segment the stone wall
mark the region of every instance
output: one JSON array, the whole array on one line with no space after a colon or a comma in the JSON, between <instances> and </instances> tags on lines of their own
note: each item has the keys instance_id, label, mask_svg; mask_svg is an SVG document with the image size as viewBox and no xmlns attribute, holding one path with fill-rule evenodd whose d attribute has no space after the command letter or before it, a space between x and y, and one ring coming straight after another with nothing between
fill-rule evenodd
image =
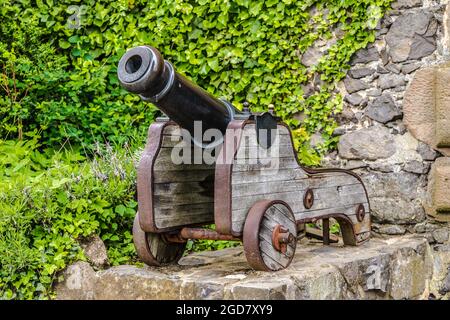
<instances>
[{"instance_id":1,"label":"stone wall","mask_svg":"<svg viewBox=\"0 0 450 320\"><path fill-rule=\"evenodd\" d=\"M409 235L385 240L375 239L360 247L324 246L320 243L305 239L300 242L290 268L275 273L252 271L246 260L241 247L216 251L192 254L181 259L179 265L162 268L139 267L126 265L114 267L96 272L87 262L78 262L68 268L64 274L64 281L56 285L57 299L172 299L179 300L202 299L412 299L449 298L450 280L447 269L450 262L450 250L447 246L434 251L423 237Z\"/></svg>"},{"instance_id":2,"label":"stone wall","mask_svg":"<svg viewBox=\"0 0 450 320\"><path fill-rule=\"evenodd\" d=\"M405 106L409 100L424 102L424 97L417 93L413 80L434 66L439 66L450 59L449 23L448 14L450 5L445 1L400 0L392 4L393 9L382 20L377 27L377 35L375 43L354 56L347 76L340 86L340 90L344 97L344 111L337 119L340 125L334 133L340 136L339 150L328 155L324 161L324 166L336 166L353 170L362 176L368 190L371 203L374 231L379 234L398 235L409 233L423 233L432 244L447 243L449 239L449 231L448 224L439 222L427 214L425 203L435 195L429 183L435 179L429 177L431 168L437 158L443 157L442 150L420 136L406 121ZM445 183L441 184L440 198L450 195ZM422 127L430 127L424 122ZM430 92L435 89L430 85ZM422 103L427 108L434 108Z\"/></svg>"}]
</instances>

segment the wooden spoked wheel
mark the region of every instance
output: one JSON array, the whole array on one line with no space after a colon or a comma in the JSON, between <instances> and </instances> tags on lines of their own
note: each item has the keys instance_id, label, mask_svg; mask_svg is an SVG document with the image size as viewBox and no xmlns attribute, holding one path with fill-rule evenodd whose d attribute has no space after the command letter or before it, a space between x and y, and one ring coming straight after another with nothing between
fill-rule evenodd
<instances>
[{"instance_id":1,"label":"wooden spoked wheel","mask_svg":"<svg viewBox=\"0 0 450 320\"><path fill-rule=\"evenodd\" d=\"M290 208L285 202L281 201L262 200L255 203L249 211L244 225L243 240L244 249L247 260L251 267L256 270L267 271L276 271L281 270L289 266L294 256L297 242L297 228L295 218Z\"/></svg>"},{"instance_id":2,"label":"wooden spoked wheel","mask_svg":"<svg viewBox=\"0 0 450 320\"><path fill-rule=\"evenodd\" d=\"M186 243L176 243L168 242L163 238L162 234L154 233L147 233L142 230L139 223L139 213L137 213L133 225L133 241L139 258L145 263L150 266L159 266L167 264L176 263L182 256L186 246Z\"/></svg>"}]
</instances>

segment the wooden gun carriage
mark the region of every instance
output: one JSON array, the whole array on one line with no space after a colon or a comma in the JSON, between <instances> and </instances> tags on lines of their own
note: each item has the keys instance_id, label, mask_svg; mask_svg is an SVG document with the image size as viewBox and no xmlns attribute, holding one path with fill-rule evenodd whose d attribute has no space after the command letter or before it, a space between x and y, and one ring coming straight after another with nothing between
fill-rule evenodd
<instances>
[{"instance_id":1,"label":"wooden gun carriage","mask_svg":"<svg viewBox=\"0 0 450 320\"><path fill-rule=\"evenodd\" d=\"M165 61L155 47L141 46L130 50L121 58L118 68L118 74L121 85L129 91L140 94L141 98L156 105L167 116L159 119L149 127L148 139L139 164L137 187L139 212L136 216L133 228L134 243L139 256L146 264L156 266L177 262L183 253L188 239L235 240L243 242L245 254L249 264L256 270L275 271L286 268L293 259L299 234L304 231L304 224L322 219L324 243L330 243L329 219L333 218L339 223L344 245L359 245L370 238L370 207L366 190L360 178L352 172L339 169L310 169L299 165L289 128L270 112L253 114L247 110L239 113L230 103L215 98L177 73L169 62ZM213 135L215 139L204 139L209 130L222 135ZM203 227L215 223L215 230ZM195 126L196 121L202 125L200 129Z\"/></svg>"}]
</instances>

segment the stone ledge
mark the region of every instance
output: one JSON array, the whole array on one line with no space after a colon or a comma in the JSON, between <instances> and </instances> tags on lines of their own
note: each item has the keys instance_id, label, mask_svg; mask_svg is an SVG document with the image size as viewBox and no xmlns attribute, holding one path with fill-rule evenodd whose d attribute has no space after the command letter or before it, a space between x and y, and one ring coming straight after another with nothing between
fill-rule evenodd
<instances>
[{"instance_id":1,"label":"stone ledge","mask_svg":"<svg viewBox=\"0 0 450 320\"><path fill-rule=\"evenodd\" d=\"M255 272L248 267L241 247L213 252L206 252L194 254L185 257L180 261L181 265L161 268L139 267L124 265L96 272L86 262L77 262L65 271L65 280L56 285L57 299L262 299L414 299L427 298L434 286L439 292L439 284L434 283L434 269L439 269L439 279L445 279L444 273L450 262L450 251L436 259L432 250L424 238L406 236L386 239L372 239L367 243L359 247L326 246L303 239L298 245L296 255L289 269L274 273ZM439 262L438 268L435 261Z\"/></svg>"}]
</instances>

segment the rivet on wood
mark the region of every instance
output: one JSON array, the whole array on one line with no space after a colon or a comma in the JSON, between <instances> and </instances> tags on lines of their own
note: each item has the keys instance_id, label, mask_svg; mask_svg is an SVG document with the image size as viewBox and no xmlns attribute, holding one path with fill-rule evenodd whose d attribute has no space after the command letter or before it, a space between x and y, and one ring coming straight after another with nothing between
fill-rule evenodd
<instances>
[{"instance_id":1,"label":"rivet on wood","mask_svg":"<svg viewBox=\"0 0 450 320\"><path fill-rule=\"evenodd\" d=\"M359 204L356 210L356 217L359 222L362 222L364 220L365 214L365 209L363 205L361 204Z\"/></svg>"},{"instance_id":2,"label":"rivet on wood","mask_svg":"<svg viewBox=\"0 0 450 320\"><path fill-rule=\"evenodd\" d=\"M307 189L304 195L303 201L305 209L311 209L314 203L314 194L312 190L313 189Z\"/></svg>"}]
</instances>

